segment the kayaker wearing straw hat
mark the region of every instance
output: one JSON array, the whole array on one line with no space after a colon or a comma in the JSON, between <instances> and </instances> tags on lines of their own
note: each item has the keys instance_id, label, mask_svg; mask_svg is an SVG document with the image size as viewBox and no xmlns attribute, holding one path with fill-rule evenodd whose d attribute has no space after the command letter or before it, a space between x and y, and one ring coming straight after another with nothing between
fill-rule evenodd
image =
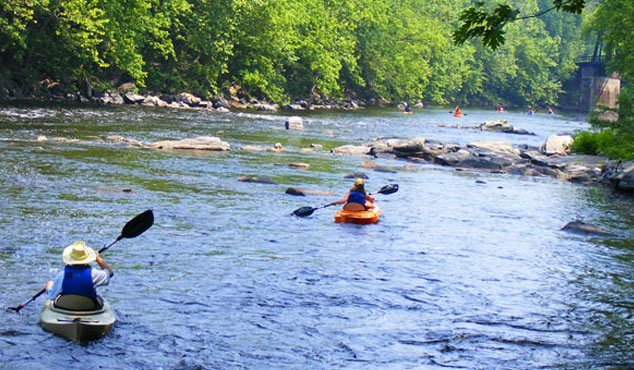
<instances>
[{"instance_id":1,"label":"kayaker wearing straw hat","mask_svg":"<svg viewBox=\"0 0 634 370\"><path fill-rule=\"evenodd\" d=\"M374 198L366 193L364 187L364 180L361 178L357 178L354 183L354 185L346 195L343 199L330 203L334 205L341 204L346 204L343 209L354 210L363 210L357 205L361 205L365 209L373 208ZM351 209L353 208L360 208L358 209Z\"/></svg>"},{"instance_id":2,"label":"kayaker wearing straw hat","mask_svg":"<svg viewBox=\"0 0 634 370\"><path fill-rule=\"evenodd\" d=\"M114 275L113 271L107 263L99 256L98 252L87 246L83 241L78 241L73 244L65 248L62 254L62 259L66 265L63 271L60 271L53 280L47 282L46 287L48 294L48 300L54 301L59 295L78 295L88 297L99 304L95 287L108 285L110 278ZM90 262L96 262L100 266L101 270L91 269Z\"/></svg>"}]
</instances>

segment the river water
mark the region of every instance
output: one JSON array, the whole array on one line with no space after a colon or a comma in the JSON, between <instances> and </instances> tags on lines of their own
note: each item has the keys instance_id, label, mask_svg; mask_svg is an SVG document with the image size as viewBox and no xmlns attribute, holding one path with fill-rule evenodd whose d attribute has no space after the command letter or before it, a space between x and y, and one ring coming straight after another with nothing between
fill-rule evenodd
<instances>
[{"instance_id":1,"label":"river water","mask_svg":"<svg viewBox=\"0 0 634 370\"><path fill-rule=\"evenodd\" d=\"M392 110L304 113L305 132L286 132L283 115L245 114L115 107L0 106L0 272L0 369L80 368L144 369L309 368L431 369L634 368L634 201L600 186L575 185L554 179L455 171L449 168L387 159L375 160L396 172L377 172L358 167L370 157L329 154L329 149L344 144L358 144L376 137L420 137L463 144L479 140L505 140L517 144L539 145L551 134L586 128L587 123L567 116L465 110L466 118L454 118L444 109L427 109L408 116ZM102 255L116 271L110 285L99 290L119 315L117 325L106 338L80 346L43 331L37 324L43 296L17 314L5 310L33 296L61 266L61 249L79 239L98 249L114 239L128 220L146 209L155 211L155 225L139 238L122 240ZM371 191L393 182L401 186L396 194L375 196L383 212L379 224L362 226L333 223L334 208L321 209L305 219L289 215L295 208L324 205L343 196L352 183L343 175L361 171L368 175L366 188ZM217 136L233 145L230 152L162 152L103 141L110 134L146 142L201 136ZM537 136L517 136L457 128L504 117L516 127L535 132ZM559 228L577 218L618 234L614 239L565 233ZM288 186L335 191L336 196L293 197L284 193ZM285 152L251 152L237 149L244 145L272 146L279 141ZM237 182L241 175L271 177L278 185ZM39 135L81 140L75 143L35 141ZM311 165L307 171L274 164L302 161ZM324 145L313 153L299 152L313 143Z\"/></svg>"}]
</instances>

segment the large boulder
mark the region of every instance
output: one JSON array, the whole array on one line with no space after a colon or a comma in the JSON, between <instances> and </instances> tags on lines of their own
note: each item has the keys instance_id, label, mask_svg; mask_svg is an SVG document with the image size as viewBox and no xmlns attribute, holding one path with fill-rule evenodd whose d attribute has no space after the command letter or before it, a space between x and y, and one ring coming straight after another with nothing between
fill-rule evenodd
<instances>
[{"instance_id":1,"label":"large boulder","mask_svg":"<svg viewBox=\"0 0 634 370\"><path fill-rule=\"evenodd\" d=\"M556 155L567 155L570 151L574 138L570 135L551 135L547 140L540 148L540 152L549 156Z\"/></svg>"},{"instance_id":2,"label":"large boulder","mask_svg":"<svg viewBox=\"0 0 634 370\"><path fill-rule=\"evenodd\" d=\"M217 137L205 136L204 136L179 140L165 140L152 143L148 145L149 148L158 149L192 150L226 151L230 151L230 144L221 140Z\"/></svg>"}]
</instances>

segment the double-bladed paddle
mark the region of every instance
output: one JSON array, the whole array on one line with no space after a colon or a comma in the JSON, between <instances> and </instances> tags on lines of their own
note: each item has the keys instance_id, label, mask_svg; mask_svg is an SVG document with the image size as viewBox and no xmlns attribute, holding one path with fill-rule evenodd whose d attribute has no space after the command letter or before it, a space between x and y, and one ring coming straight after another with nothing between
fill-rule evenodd
<instances>
[{"instance_id":1,"label":"double-bladed paddle","mask_svg":"<svg viewBox=\"0 0 634 370\"><path fill-rule=\"evenodd\" d=\"M330 203L325 205L317 207L313 207L305 206L307 207L302 207L294 211L292 214L299 217L305 217L311 215L315 210L335 205L336 204ZM384 186L376 192L370 193L370 195L375 194L385 194L383 195L392 194L397 192L399 188L399 184L389 184Z\"/></svg>"},{"instance_id":2,"label":"double-bladed paddle","mask_svg":"<svg viewBox=\"0 0 634 370\"><path fill-rule=\"evenodd\" d=\"M154 221L154 216L152 210L146 210L146 211L136 216L131 220L126 223L122 230L121 234L112 242L108 245L100 249L99 253L104 252L117 242L124 238L133 238L138 236L144 232L152 226ZM18 312L24 307L36 299L41 295L45 293L46 289L44 288L34 295L27 301L15 307L8 307L8 309Z\"/></svg>"}]
</instances>

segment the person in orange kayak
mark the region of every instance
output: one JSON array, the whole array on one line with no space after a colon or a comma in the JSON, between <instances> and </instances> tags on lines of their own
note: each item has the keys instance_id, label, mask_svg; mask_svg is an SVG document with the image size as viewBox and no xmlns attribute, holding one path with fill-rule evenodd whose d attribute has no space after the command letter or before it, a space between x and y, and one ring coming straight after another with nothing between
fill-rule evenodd
<instances>
[{"instance_id":1,"label":"person in orange kayak","mask_svg":"<svg viewBox=\"0 0 634 370\"><path fill-rule=\"evenodd\" d=\"M73 244L65 248L62 254L62 258L66 266L63 271L59 272L54 280L48 281L46 285L47 294L49 300L54 301L60 296L67 295L76 295L88 297L98 306L100 306L96 291L96 287L104 285L108 285L110 278L114 275L113 271L110 267L99 255L95 250L89 247L82 241L78 241ZM96 261L101 269L92 269L89 264Z\"/></svg>"},{"instance_id":2,"label":"person in orange kayak","mask_svg":"<svg viewBox=\"0 0 634 370\"><path fill-rule=\"evenodd\" d=\"M459 106L456 106L454 113L454 116L457 117L462 117L463 115L463 114L460 110Z\"/></svg>"},{"instance_id":3,"label":"person in orange kayak","mask_svg":"<svg viewBox=\"0 0 634 370\"><path fill-rule=\"evenodd\" d=\"M361 211L373 208L374 198L370 195L366 193L364 186L364 180L360 178L357 178L354 183L354 185L346 195L343 199L331 203L332 205L345 204L343 208L344 210L355 211Z\"/></svg>"}]
</instances>

